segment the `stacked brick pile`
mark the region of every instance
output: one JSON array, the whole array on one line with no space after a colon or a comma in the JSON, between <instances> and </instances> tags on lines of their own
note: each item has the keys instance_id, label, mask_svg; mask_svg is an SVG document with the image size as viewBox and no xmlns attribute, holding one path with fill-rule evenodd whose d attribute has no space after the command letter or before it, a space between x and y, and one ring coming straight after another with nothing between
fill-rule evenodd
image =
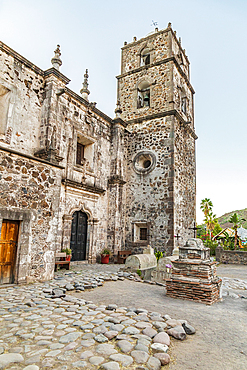
<instances>
[{"instance_id":1,"label":"stacked brick pile","mask_svg":"<svg viewBox=\"0 0 247 370\"><path fill-rule=\"evenodd\" d=\"M220 299L220 289L222 281L219 277L216 276L216 262L210 262L208 249L204 247L202 241L199 239L189 239L184 247L179 249L179 259L174 261L173 260L174 269L173 267L171 278L166 280L167 296L192 300L208 304L212 304ZM199 255L203 258L207 259L200 259Z\"/></svg>"}]
</instances>

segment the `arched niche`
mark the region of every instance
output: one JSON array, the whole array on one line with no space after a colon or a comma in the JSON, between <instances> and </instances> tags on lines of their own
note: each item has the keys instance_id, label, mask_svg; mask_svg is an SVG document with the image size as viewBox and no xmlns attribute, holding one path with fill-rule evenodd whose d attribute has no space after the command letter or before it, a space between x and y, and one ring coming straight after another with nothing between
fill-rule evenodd
<instances>
[{"instance_id":1,"label":"arched niche","mask_svg":"<svg viewBox=\"0 0 247 370\"><path fill-rule=\"evenodd\" d=\"M144 80L138 84L137 91L137 108L141 108L150 107L150 84L149 82Z\"/></svg>"}]
</instances>

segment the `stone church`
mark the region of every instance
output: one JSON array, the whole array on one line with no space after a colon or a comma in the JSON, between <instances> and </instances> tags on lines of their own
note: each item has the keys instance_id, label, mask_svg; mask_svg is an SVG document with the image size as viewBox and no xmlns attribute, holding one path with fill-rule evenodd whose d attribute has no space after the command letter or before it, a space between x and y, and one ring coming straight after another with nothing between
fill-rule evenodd
<instances>
[{"instance_id":1,"label":"stone church","mask_svg":"<svg viewBox=\"0 0 247 370\"><path fill-rule=\"evenodd\" d=\"M193 97L194 91L190 83L189 59L169 23L165 30L156 30L145 37L130 43L125 42L122 48L121 72L117 79L117 104L114 118L109 117L97 108L95 103L89 101L88 71L85 72L83 85L79 95L68 88L69 80L60 70L62 63L59 45L51 61L52 67L44 71L39 68L0 41L0 263L0 283L23 282L39 279L46 280L53 277L55 254L65 248L72 248L72 261L87 261L94 264L104 248L110 248L114 255L125 249L140 254L147 244L170 255L176 245L191 235L195 214L196 172L195 167L195 142Z\"/></svg>"}]
</instances>

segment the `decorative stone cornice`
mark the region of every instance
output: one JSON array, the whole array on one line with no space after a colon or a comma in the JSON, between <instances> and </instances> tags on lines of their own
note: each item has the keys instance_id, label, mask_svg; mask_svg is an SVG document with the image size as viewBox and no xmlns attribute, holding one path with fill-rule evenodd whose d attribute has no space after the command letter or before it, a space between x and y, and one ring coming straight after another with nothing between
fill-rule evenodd
<instances>
[{"instance_id":1,"label":"decorative stone cornice","mask_svg":"<svg viewBox=\"0 0 247 370\"><path fill-rule=\"evenodd\" d=\"M34 154L35 156L45 160L54 164L58 164L64 159L58 155L56 149L49 147L51 148L42 149L38 151Z\"/></svg>"},{"instance_id":2,"label":"decorative stone cornice","mask_svg":"<svg viewBox=\"0 0 247 370\"><path fill-rule=\"evenodd\" d=\"M183 71L176 57L174 56L167 58L150 64L150 65L145 66L141 66L137 68L131 70L115 77L118 79L120 79L124 77L141 71L146 70L159 65L168 63L172 61L173 61L179 71L179 72L183 77L189 88L194 95L195 91L192 86L187 76Z\"/></svg>"},{"instance_id":3,"label":"decorative stone cornice","mask_svg":"<svg viewBox=\"0 0 247 370\"><path fill-rule=\"evenodd\" d=\"M100 194L104 194L106 190L95 186L93 186L86 184L80 183L72 180L66 179L62 179L62 183L63 185L75 188L80 189L93 193Z\"/></svg>"},{"instance_id":4,"label":"decorative stone cornice","mask_svg":"<svg viewBox=\"0 0 247 370\"><path fill-rule=\"evenodd\" d=\"M12 49L2 42L0 40L0 50L11 56L19 62L29 68L33 70L42 76L44 76L44 71L38 67L22 56Z\"/></svg>"},{"instance_id":5,"label":"decorative stone cornice","mask_svg":"<svg viewBox=\"0 0 247 370\"><path fill-rule=\"evenodd\" d=\"M115 124L119 124L123 126L125 129L127 127L127 123L123 120L120 118L116 118L112 120L112 123Z\"/></svg>"},{"instance_id":6,"label":"decorative stone cornice","mask_svg":"<svg viewBox=\"0 0 247 370\"><path fill-rule=\"evenodd\" d=\"M112 118L111 118L98 109L93 105L87 101L79 95L73 91L71 90L67 87L65 87L65 92L80 103L87 107L88 107L92 110L91 111L98 115L109 123L112 124Z\"/></svg>"},{"instance_id":7,"label":"decorative stone cornice","mask_svg":"<svg viewBox=\"0 0 247 370\"><path fill-rule=\"evenodd\" d=\"M51 75L57 76L56 77L67 85L70 81L71 80L64 75L57 69L53 67L49 69L48 68L45 72L44 70L44 77L48 77Z\"/></svg>"},{"instance_id":8,"label":"decorative stone cornice","mask_svg":"<svg viewBox=\"0 0 247 370\"><path fill-rule=\"evenodd\" d=\"M25 158L36 161L42 163L52 166L62 169L66 168L65 167L60 165L56 163L53 163L47 160L43 159L30 155L24 153L8 148L0 146L0 150L11 153L12 154Z\"/></svg>"},{"instance_id":9,"label":"decorative stone cornice","mask_svg":"<svg viewBox=\"0 0 247 370\"><path fill-rule=\"evenodd\" d=\"M161 112L148 115L138 118L127 121L127 125L135 124L136 123L140 123L143 121L145 121L160 118L167 116L175 116L180 122L180 123L186 130L195 140L199 138L198 137L193 130L189 125L189 122L185 121L183 117L181 115L177 110L171 110L169 111Z\"/></svg>"}]
</instances>

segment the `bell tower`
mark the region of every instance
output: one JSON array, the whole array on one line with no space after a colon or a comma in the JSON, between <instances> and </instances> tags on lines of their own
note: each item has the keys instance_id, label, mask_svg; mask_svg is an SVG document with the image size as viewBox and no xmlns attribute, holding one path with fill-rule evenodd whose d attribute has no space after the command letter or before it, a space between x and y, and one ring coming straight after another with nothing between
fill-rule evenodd
<instances>
[{"instance_id":1,"label":"bell tower","mask_svg":"<svg viewBox=\"0 0 247 370\"><path fill-rule=\"evenodd\" d=\"M167 29L161 30L157 29L138 41L134 36L133 42L124 44L122 50L121 73L118 77L118 98L122 111L121 117L127 124L125 137L126 165L126 249L132 249L134 253L141 253L144 248L149 245L170 255L177 243L173 235L179 235L179 244L183 243L188 237L192 236L190 228L195 220L196 173L195 164L195 141L193 97L194 91L190 83L189 68L189 60L169 22Z\"/></svg>"}]
</instances>

